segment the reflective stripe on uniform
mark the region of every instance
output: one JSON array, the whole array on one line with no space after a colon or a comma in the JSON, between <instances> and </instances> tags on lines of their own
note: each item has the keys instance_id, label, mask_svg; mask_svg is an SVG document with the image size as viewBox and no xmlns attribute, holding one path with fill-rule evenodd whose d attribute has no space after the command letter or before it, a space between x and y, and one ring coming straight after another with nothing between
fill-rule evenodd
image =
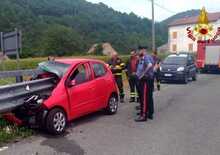
<instances>
[{"instance_id":1,"label":"reflective stripe on uniform","mask_svg":"<svg viewBox=\"0 0 220 155\"><path fill-rule=\"evenodd\" d=\"M120 69L121 71L122 67L118 65L117 65L115 67L116 69Z\"/></svg>"},{"instance_id":2,"label":"reflective stripe on uniform","mask_svg":"<svg viewBox=\"0 0 220 155\"><path fill-rule=\"evenodd\" d=\"M133 92L131 92L130 95L130 97L138 97L137 93Z\"/></svg>"},{"instance_id":3,"label":"reflective stripe on uniform","mask_svg":"<svg viewBox=\"0 0 220 155\"><path fill-rule=\"evenodd\" d=\"M125 63L121 63L120 66L124 67L125 65Z\"/></svg>"},{"instance_id":4,"label":"reflective stripe on uniform","mask_svg":"<svg viewBox=\"0 0 220 155\"><path fill-rule=\"evenodd\" d=\"M114 75L120 75L121 77L122 73L114 73Z\"/></svg>"}]
</instances>

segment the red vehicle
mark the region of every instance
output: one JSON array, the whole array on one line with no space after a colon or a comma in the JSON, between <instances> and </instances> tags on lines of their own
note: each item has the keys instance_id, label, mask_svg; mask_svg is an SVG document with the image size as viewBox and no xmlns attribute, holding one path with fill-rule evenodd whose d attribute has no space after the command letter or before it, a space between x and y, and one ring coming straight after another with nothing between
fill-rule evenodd
<instances>
[{"instance_id":1,"label":"red vehicle","mask_svg":"<svg viewBox=\"0 0 220 155\"><path fill-rule=\"evenodd\" d=\"M57 134L61 134L65 129L67 122L90 113L104 109L109 114L116 114L118 107L118 91L112 74L110 70L104 62L96 60L80 59L62 59L58 60L45 62L39 64L39 69L43 71L43 73L37 76L36 79L43 78L54 77L55 86L48 96L44 97L42 92L39 98L39 95L33 95L24 102L29 102L27 111L24 107L22 108L16 109L15 114L19 119L28 118L28 122L34 122L40 126L46 128L50 133ZM32 106L34 102L43 103L34 110L30 110L31 104Z\"/></svg>"},{"instance_id":2,"label":"red vehicle","mask_svg":"<svg viewBox=\"0 0 220 155\"><path fill-rule=\"evenodd\" d=\"M202 72L215 71L220 71L220 41L209 41L211 42L205 41L198 41L197 61L197 65L198 69L202 71Z\"/></svg>"}]
</instances>

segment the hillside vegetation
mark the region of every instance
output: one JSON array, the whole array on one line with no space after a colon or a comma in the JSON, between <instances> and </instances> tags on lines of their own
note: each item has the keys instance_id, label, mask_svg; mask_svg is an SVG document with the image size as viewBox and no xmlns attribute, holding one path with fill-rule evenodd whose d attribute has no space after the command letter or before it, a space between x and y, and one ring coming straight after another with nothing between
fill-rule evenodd
<instances>
[{"instance_id":1,"label":"hillside vegetation","mask_svg":"<svg viewBox=\"0 0 220 155\"><path fill-rule=\"evenodd\" d=\"M128 14L122 13L115 11L102 3L97 4L93 4L84 0L8 0L0 0L0 30L3 32L11 31L16 27L23 31L23 50L22 57L54 55L60 56L67 55L83 55L93 43L110 42L116 50L122 53L128 52L130 48L136 47L141 44L151 46L151 21L145 18L144 19L137 17L134 13ZM163 24L159 23L156 23L156 30L157 32L156 41L157 47L167 41L167 34ZM85 51L82 54L81 51Z\"/></svg>"}]
</instances>

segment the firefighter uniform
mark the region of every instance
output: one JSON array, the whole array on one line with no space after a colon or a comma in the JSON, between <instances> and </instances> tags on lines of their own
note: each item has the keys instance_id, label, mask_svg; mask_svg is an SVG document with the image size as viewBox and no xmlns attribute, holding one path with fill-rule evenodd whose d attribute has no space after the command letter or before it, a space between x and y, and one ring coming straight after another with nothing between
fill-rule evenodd
<instances>
[{"instance_id":1,"label":"firefighter uniform","mask_svg":"<svg viewBox=\"0 0 220 155\"><path fill-rule=\"evenodd\" d=\"M127 75L130 88L130 102L135 102L136 98L138 101L138 94L137 79L136 72L138 61L138 60L137 56L131 56L131 57L126 64L126 75Z\"/></svg>"},{"instance_id":2,"label":"firefighter uniform","mask_svg":"<svg viewBox=\"0 0 220 155\"><path fill-rule=\"evenodd\" d=\"M125 68L125 65L120 58L116 57L117 58L113 58L108 62L109 66L110 67L115 79L119 90L120 96L120 102L124 102L124 98L125 94L124 96L123 84L122 73Z\"/></svg>"},{"instance_id":3,"label":"firefighter uniform","mask_svg":"<svg viewBox=\"0 0 220 155\"><path fill-rule=\"evenodd\" d=\"M138 90L140 98L140 116L135 120L138 121L146 121L147 119L148 118L153 119L154 107L153 99L154 83L154 79L153 62L154 64L153 58L149 55L147 55L141 58L140 58L137 69L137 73L136 74L139 80ZM145 69L149 66L147 65L151 65L151 67L147 70Z\"/></svg>"}]
</instances>

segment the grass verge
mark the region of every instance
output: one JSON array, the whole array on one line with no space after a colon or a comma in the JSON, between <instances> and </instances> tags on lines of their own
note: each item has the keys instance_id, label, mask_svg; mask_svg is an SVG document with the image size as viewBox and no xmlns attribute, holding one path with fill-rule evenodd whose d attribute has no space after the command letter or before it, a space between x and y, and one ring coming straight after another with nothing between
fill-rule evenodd
<instances>
[{"instance_id":1,"label":"grass verge","mask_svg":"<svg viewBox=\"0 0 220 155\"><path fill-rule=\"evenodd\" d=\"M33 130L30 129L26 127L19 127L10 123L5 120L1 118L0 119L0 146L1 146L5 143L7 143L13 141L17 139L19 139L31 136L34 133Z\"/></svg>"}]
</instances>

